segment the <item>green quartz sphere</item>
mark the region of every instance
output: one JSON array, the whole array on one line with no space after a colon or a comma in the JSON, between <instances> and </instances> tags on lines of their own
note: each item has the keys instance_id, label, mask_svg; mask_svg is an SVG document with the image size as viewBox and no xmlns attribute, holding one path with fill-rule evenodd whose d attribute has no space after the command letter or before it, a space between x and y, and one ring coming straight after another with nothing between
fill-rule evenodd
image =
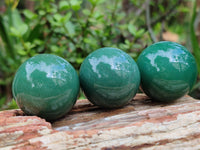
<instances>
[{"instance_id":1,"label":"green quartz sphere","mask_svg":"<svg viewBox=\"0 0 200 150\"><path fill-rule=\"evenodd\" d=\"M140 55L137 61L138 66L141 74L141 86L144 92L150 97L154 100L159 101L169 102L177 99L183 96L189 92L192 88L196 80L197 76L197 68L195 60L191 53L187 49L181 45L174 42L164 41L153 44L145 49Z\"/></svg>"},{"instance_id":2,"label":"green quartz sphere","mask_svg":"<svg viewBox=\"0 0 200 150\"><path fill-rule=\"evenodd\" d=\"M121 107L128 103L135 95L139 87L140 81L140 74L137 65L133 59L126 53L121 50L114 48L105 47L97 50L92 53L86 57L81 66L80 71L80 75L79 75L81 87L89 101L98 106L105 108L114 108Z\"/></svg>"},{"instance_id":3,"label":"green quartz sphere","mask_svg":"<svg viewBox=\"0 0 200 150\"><path fill-rule=\"evenodd\" d=\"M29 59L22 64L16 72L12 86L12 90L14 98L21 109L25 114L30 115L36 115L45 119L49 121L58 119L64 115L71 110L76 101L79 91L80 87L78 75L74 68L65 60L62 58L54 55L48 54L39 54Z\"/></svg>"}]
</instances>

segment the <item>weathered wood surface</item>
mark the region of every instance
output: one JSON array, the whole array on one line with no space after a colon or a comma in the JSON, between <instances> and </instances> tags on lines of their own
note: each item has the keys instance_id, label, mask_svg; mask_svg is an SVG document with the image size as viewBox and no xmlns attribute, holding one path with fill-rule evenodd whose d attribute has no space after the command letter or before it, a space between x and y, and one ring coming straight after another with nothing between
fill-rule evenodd
<instances>
[{"instance_id":1,"label":"weathered wood surface","mask_svg":"<svg viewBox=\"0 0 200 150\"><path fill-rule=\"evenodd\" d=\"M144 94L138 94L128 105L122 108L110 110L102 109L92 105L86 100L81 100L77 102L72 111L63 118L51 124L40 118L35 116L24 116L20 110L0 111L0 149L29 149L27 150L36 149L36 150L43 149L54 149L58 150L63 149L75 149L79 150L84 149L150 149L176 149L185 150L192 149L190 150L200 149L200 101L194 99L188 96L186 96L170 104L164 104L152 102Z\"/></svg>"}]
</instances>

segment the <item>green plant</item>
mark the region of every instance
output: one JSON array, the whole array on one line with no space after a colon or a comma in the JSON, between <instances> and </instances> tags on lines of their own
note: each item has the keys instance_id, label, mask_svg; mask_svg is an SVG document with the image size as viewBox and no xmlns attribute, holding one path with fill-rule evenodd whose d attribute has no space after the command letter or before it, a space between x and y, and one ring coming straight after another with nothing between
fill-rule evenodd
<instances>
[{"instance_id":1,"label":"green plant","mask_svg":"<svg viewBox=\"0 0 200 150\"><path fill-rule=\"evenodd\" d=\"M7 0L6 2L7 6L7 9L5 13L0 15L0 64L1 66L0 71L0 98L4 98L1 95L6 95L6 102L7 102L12 99L11 92L11 84L14 74L14 73L22 61L20 56L17 55L17 47L23 39L22 35L23 37L24 32L20 32L22 30L23 25L24 25L20 15L16 7L19 1L18 0L12 1ZM20 39L15 36L13 36L14 32L14 30L18 31L21 35Z\"/></svg>"},{"instance_id":2,"label":"green plant","mask_svg":"<svg viewBox=\"0 0 200 150\"><path fill-rule=\"evenodd\" d=\"M193 53L196 60L198 72L199 75L200 72L200 48L198 40L196 35L195 26L195 21L197 17L197 2L198 1L194 0L193 3L192 15L190 23L190 40ZM198 89L200 86L200 82L199 80L193 88L193 91L198 90Z\"/></svg>"}]
</instances>

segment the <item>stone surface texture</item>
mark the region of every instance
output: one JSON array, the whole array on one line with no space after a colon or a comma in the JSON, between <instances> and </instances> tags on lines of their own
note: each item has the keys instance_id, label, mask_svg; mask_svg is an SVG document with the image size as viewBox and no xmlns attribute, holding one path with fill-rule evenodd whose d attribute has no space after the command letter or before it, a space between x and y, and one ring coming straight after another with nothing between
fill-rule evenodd
<instances>
[{"instance_id":1,"label":"stone surface texture","mask_svg":"<svg viewBox=\"0 0 200 150\"><path fill-rule=\"evenodd\" d=\"M45 120L35 116L25 116L21 110L16 110L0 111L0 150L10 150L14 149L23 150L37 150L50 149L63 150L67 149L82 150L98 149L107 150L117 150L121 149L126 150L133 149L158 150L162 149L181 150L190 150L200 149L200 101L194 99L188 96L186 96L172 103L161 103L153 102L146 96L142 94L137 94L135 98L127 105L122 108L110 110L111 109L102 109L93 105L86 100L78 100L71 112L64 117L56 121L50 123L45 121Z\"/></svg>"},{"instance_id":2,"label":"stone surface texture","mask_svg":"<svg viewBox=\"0 0 200 150\"><path fill-rule=\"evenodd\" d=\"M177 43L168 41L162 41L153 44L149 46L144 50L142 52L138 58L137 63L140 71L141 79L141 86L144 92L145 93L154 100L167 102L175 100L187 94L192 90L193 86L196 82L197 76L197 67L195 59L191 53L183 46Z\"/></svg>"},{"instance_id":3,"label":"stone surface texture","mask_svg":"<svg viewBox=\"0 0 200 150\"><path fill-rule=\"evenodd\" d=\"M81 65L79 73L80 84L83 91L88 100L92 103L103 108L116 108L121 107L127 104L136 94L138 90L140 83L140 73L137 65L133 58L123 51L117 48L105 47L106 48L101 48L93 52L86 57Z\"/></svg>"},{"instance_id":4,"label":"stone surface texture","mask_svg":"<svg viewBox=\"0 0 200 150\"><path fill-rule=\"evenodd\" d=\"M40 54L30 58L23 63L18 69L16 73L13 81L12 88L13 96L17 103L20 109L24 112L29 115L35 115L50 121L55 120L61 117L71 110L77 99L79 93L80 87L78 75L76 71L71 64L64 59L58 56L50 54Z\"/></svg>"}]
</instances>

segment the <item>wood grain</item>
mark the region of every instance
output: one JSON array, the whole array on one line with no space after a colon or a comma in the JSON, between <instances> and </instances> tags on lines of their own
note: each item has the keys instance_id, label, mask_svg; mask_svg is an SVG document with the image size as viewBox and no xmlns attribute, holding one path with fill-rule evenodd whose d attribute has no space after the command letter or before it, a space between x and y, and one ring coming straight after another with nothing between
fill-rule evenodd
<instances>
[{"instance_id":1,"label":"wood grain","mask_svg":"<svg viewBox=\"0 0 200 150\"><path fill-rule=\"evenodd\" d=\"M118 109L102 109L89 103L87 100L82 100L78 101L70 113L69 113L64 117L52 123L51 124L40 118L35 116L26 116L19 110L4 111L0 112L0 149L75 149L79 150L84 149L103 149L107 150L114 149L164 149L178 149L182 150L187 149L200 149L200 101L194 99L188 96L186 96L172 103L160 103L152 102L148 97L143 94L137 94L137 96L128 104L122 108Z\"/></svg>"}]
</instances>

